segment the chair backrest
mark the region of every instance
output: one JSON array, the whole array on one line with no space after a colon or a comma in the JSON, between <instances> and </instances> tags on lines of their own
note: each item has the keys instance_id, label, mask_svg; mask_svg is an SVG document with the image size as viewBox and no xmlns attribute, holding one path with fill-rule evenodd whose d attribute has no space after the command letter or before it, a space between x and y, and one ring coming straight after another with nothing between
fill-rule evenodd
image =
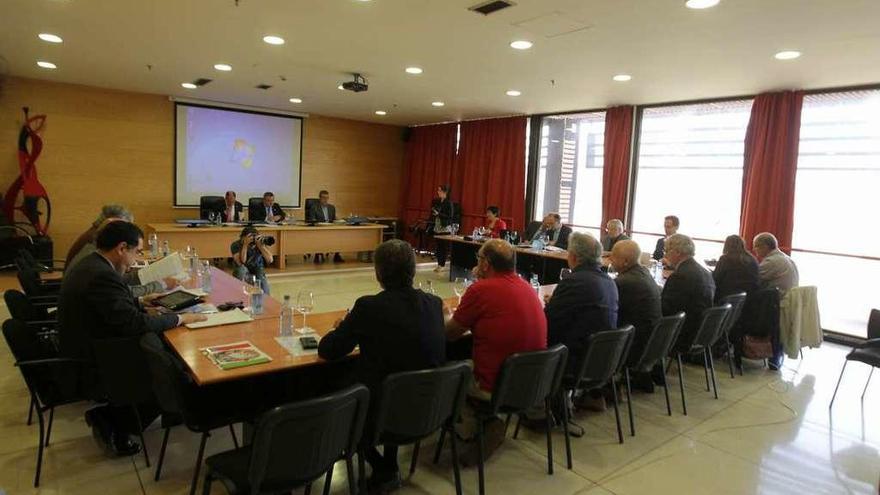
<instances>
[{"instance_id":1,"label":"chair backrest","mask_svg":"<svg viewBox=\"0 0 880 495\"><path fill-rule=\"evenodd\" d=\"M876 309L872 309L870 313L867 329L867 335L868 339L880 338L880 310Z\"/></svg>"},{"instance_id":2,"label":"chair backrest","mask_svg":"<svg viewBox=\"0 0 880 495\"><path fill-rule=\"evenodd\" d=\"M312 216L312 211L315 204L319 203L319 198L306 198L304 201L304 218L307 222L316 220Z\"/></svg>"},{"instance_id":3,"label":"chair backrest","mask_svg":"<svg viewBox=\"0 0 880 495\"><path fill-rule=\"evenodd\" d=\"M263 493L288 491L306 481L311 481L327 471L344 453L353 454L360 440L369 404L369 391L364 385L356 385L346 389L318 398L276 407L268 411L259 419L255 431L248 474L253 493Z\"/></svg>"},{"instance_id":4,"label":"chair backrest","mask_svg":"<svg viewBox=\"0 0 880 495\"><path fill-rule=\"evenodd\" d=\"M724 334L728 334L732 328L736 325L739 320L747 298L747 293L741 291L740 293L732 294L721 299L721 304L731 304L731 311L727 318L725 319L722 332Z\"/></svg>"},{"instance_id":5,"label":"chair backrest","mask_svg":"<svg viewBox=\"0 0 880 495\"><path fill-rule=\"evenodd\" d=\"M632 325L628 325L619 329L592 333L587 338L583 356L579 362L580 366L573 378L575 383L586 388L595 388L603 385L608 382L612 375L617 372L626 360L634 330Z\"/></svg>"},{"instance_id":6,"label":"chair backrest","mask_svg":"<svg viewBox=\"0 0 880 495\"><path fill-rule=\"evenodd\" d=\"M264 210L262 197L250 197L248 200L248 204L247 208L248 214L248 220L251 220L257 216L259 212Z\"/></svg>"},{"instance_id":7,"label":"chair backrest","mask_svg":"<svg viewBox=\"0 0 880 495\"><path fill-rule=\"evenodd\" d=\"M724 327L724 322L731 312L731 304L723 304L723 305L707 308L703 313L701 323L693 339L692 346L707 347L712 346L722 334Z\"/></svg>"},{"instance_id":8,"label":"chair backrest","mask_svg":"<svg viewBox=\"0 0 880 495\"><path fill-rule=\"evenodd\" d=\"M139 344L151 375L152 390L163 412L184 414L185 404L184 386L183 379L171 356L165 348L158 336L152 333L148 333L141 337Z\"/></svg>"},{"instance_id":9,"label":"chair backrest","mask_svg":"<svg viewBox=\"0 0 880 495\"><path fill-rule=\"evenodd\" d=\"M639 371L648 372L659 362L664 358L669 355L677 339L685 320L685 312L680 312L676 314L667 316L661 318L654 327L646 343L641 356L633 367L634 370Z\"/></svg>"},{"instance_id":10,"label":"chair backrest","mask_svg":"<svg viewBox=\"0 0 880 495\"><path fill-rule=\"evenodd\" d=\"M103 389L111 403L119 405L135 405L154 401L152 377L144 353L139 344L141 335L118 338L99 339L92 341L92 346L96 367L98 371Z\"/></svg>"},{"instance_id":11,"label":"chair backrest","mask_svg":"<svg viewBox=\"0 0 880 495\"><path fill-rule=\"evenodd\" d=\"M494 412L509 411L521 411L543 405L544 400L557 390L564 372L569 349L560 343L545 350L517 353L508 356L502 364L492 396L492 408Z\"/></svg>"},{"instance_id":12,"label":"chair backrest","mask_svg":"<svg viewBox=\"0 0 880 495\"><path fill-rule=\"evenodd\" d=\"M222 196L200 196L200 219L208 219L208 215L211 211L215 212L223 209L223 205L225 205L225 198Z\"/></svg>"},{"instance_id":13,"label":"chair backrest","mask_svg":"<svg viewBox=\"0 0 880 495\"><path fill-rule=\"evenodd\" d=\"M15 319L8 319L3 324L2 329L6 343L17 363L39 361L43 364L31 365L19 365L19 369L30 392L44 405L51 405L67 401L76 394L79 371L77 364L58 359L57 353L53 352L40 343L38 336L29 328L25 322Z\"/></svg>"},{"instance_id":14,"label":"chair backrest","mask_svg":"<svg viewBox=\"0 0 880 495\"><path fill-rule=\"evenodd\" d=\"M538 220L529 222L527 226L522 240L526 242L531 240L531 239L541 226L543 222Z\"/></svg>"},{"instance_id":15,"label":"chair backrest","mask_svg":"<svg viewBox=\"0 0 880 495\"><path fill-rule=\"evenodd\" d=\"M12 318L26 322L38 320L43 320L48 319L48 314L44 309L35 307L30 301L25 294L20 291L13 289L9 289L4 292L4 300Z\"/></svg>"},{"instance_id":16,"label":"chair backrest","mask_svg":"<svg viewBox=\"0 0 880 495\"><path fill-rule=\"evenodd\" d=\"M444 422L457 416L473 374L470 366L464 362L455 362L438 368L398 373L387 376L383 382L379 397L374 397L378 402L376 408L376 419L373 443L378 443L382 435L394 437L400 441L420 439L438 430Z\"/></svg>"},{"instance_id":17,"label":"chair backrest","mask_svg":"<svg viewBox=\"0 0 880 495\"><path fill-rule=\"evenodd\" d=\"M18 257L16 258L17 272L17 278L25 294L29 297L35 297L44 295L44 291L40 285L40 276L37 270L28 266L22 258Z\"/></svg>"}]
</instances>

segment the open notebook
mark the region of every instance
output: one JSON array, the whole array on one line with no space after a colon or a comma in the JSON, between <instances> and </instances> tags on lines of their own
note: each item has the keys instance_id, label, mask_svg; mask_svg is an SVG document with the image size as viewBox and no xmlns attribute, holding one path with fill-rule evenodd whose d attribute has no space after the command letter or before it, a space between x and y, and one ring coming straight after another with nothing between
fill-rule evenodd
<instances>
[{"instance_id":1,"label":"open notebook","mask_svg":"<svg viewBox=\"0 0 880 495\"><path fill-rule=\"evenodd\" d=\"M206 314L207 320L199 322L185 324L188 329L197 329L223 325L247 322L252 320L251 316L237 308L229 311L210 314Z\"/></svg>"}]
</instances>

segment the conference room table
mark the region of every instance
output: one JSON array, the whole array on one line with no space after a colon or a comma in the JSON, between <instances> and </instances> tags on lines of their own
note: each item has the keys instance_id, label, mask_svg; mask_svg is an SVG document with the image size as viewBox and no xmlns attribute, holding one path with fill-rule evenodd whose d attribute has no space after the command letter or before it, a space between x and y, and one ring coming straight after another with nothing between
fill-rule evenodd
<instances>
[{"instance_id":1,"label":"conference room table","mask_svg":"<svg viewBox=\"0 0 880 495\"><path fill-rule=\"evenodd\" d=\"M260 234L269 235L275 238L275 244L267 247L269 251L275 258L276 267L283 270L286 265L285 256L298 254L372 251L383 241L383 232L387 225L372 223L357 225L349 225L337 223L314 225L282 223L283 224L254 224ZM231 256L230 245L239 238L243 225L191 225L175 223L148 224L148 231L157 235L160 245L167 240L171 251L183 251L187 245L193 247L201 258L226 258Z\"/></svg>"},{"instance_id":2,"label":"conference room table","mask_svg":"<svg viewBox=\"0 0 880 495\"><path fill-rule=\"evenodd\" d=\"M275 339L279 336L281 304L269 296L264 296L264 311L249 322L196 329L191 329L181 326L167 331L163 334L167 343L186 365L188 371L197 385L204 386L284 372L320 365L327 363L314 352L296 357ZM270 357L271 362L224 370L216 365L203 354L203 348L233 343L247 340ZM206 297L207 302L217 305L227 302L244 301L244 283L221 270L213 267L212 278L213 290ZM346 310L327 312L307 315L307 324L320 336L327 334L338 320L345 316ZM457 297L444 298L444 303L450 307L455 307L459 301ZM303 318L300 313L294 317L295 328L301 328ZM552 294L555 285L542 287L542 294ZM299 334L294 331L294 337L299 338Z\"/></svg>"},{"instance_id":3,"label":"conference room table","mask_svg":"<svg viewBox=\"0 0 880 495\"><path fill-rule=\"evenodd\" d=\"M561 269L568 267L566 250L559 251L537 250L522 245L515 247L516 267L518 273L528 275L537 274L541 285L556 284L559 280ZM477 263L476 255L485 240L479 241L466 239L462 236L443 235L434 237L438 241L450 242L450 281L459 276L465 276Z\"/></svg>"}]
</instances>

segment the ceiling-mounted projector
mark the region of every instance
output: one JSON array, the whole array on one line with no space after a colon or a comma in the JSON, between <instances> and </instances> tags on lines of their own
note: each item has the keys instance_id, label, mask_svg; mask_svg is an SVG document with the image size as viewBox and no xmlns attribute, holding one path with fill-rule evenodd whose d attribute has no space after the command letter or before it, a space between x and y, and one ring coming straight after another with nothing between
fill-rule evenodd
<instances>
[{"instance_id":1,"label":"ceiling-mounted projector","mask_svg":"<svg viewBox=\"0 0 880 495\"><path fill-rule=\"evenodd\" d=\"M356 92L363 92L368 90L368 85L366 79L358 73L353 73L354 81L344 82L341 87L345 90Z\"/></svg>"}]
</instances>

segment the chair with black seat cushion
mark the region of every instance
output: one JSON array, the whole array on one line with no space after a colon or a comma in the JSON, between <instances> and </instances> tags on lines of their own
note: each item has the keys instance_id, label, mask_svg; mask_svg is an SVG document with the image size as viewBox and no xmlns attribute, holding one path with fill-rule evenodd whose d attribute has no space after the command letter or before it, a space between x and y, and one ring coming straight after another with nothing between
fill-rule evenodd
<instances>
[{"instance_id":1,"label":"chair with black seat cushion","mask_svg":"<svg viewBox=\"0 0 880 495\"><path fill-rule=\"evenodd\" d=\"M421 440L443 427L451 429L458 415L472 377L471 367L466 362L457 362L433 369L396 373L388 376L383 382L375 410L375 424L372 431L373 435L362 443L362 448L384 443L399 445L414 444L409 474L415 473ZM462 493L455 435L451 435L454 478L457 495ZM362 490L366 490L364 456L359 454L359 472Z\"/></svg>"},{"instance_id":2,"label":"chair with black seat cushion","mask_svg":"<svg viewBox=\"0 0 880 495\"><path fill-rule=\"evenodd\" d=\"M666 373L668 367L667 358L671 352L685 320L685 312L663 317L658 321L647 341L641 356L637 360L634 365L625 368L626 389L629 396L631 388L630 377L631 372L650 373L656 365L661 365L664 392L667 410L667 414L671 417L672 413ZM635 436L633 408L632 408L631 397L628 403L628 411L631 435Z\"/></svg>"},{"instance_id":3,"label":"chair with black seat cushion","mask_svg":"<svg viewBox=\"0 0 880 495\"><path fill-rule=\"evenodd\" d=\"M250 495L284 493L303 486L310 492L312 482L326 474L324 494L328 494L334 464L340 459L345 460L348 474L349 491L353 495L357 493L352 457L361 438L369 404L369 390L361 384L318 398L275 407L263 414L257 422L252 445L210 456L205 460L206 468L202 494L209 495L213 480L220 481L231 495L246 494Z\"/></svg>"},{"instance_id":4,"label":"chair with black seat cushion","mask_svg":"<svg viewBox=\"0 0 880 495\"><path fill-rule=\"evenodd\" d=\"M721 304L731 304L731 309L730 314L724 321L722 332L724 337L729 367L730 377L734 379L734 365L735 355L733 341L731 338L732 331L735 325L739 323L740 317L747 298L747 293L741 292L742 293L731 294L721 299Z\"/></svg>"},{"instance_id":5,"label":"chair with black seat cushion","mask_svg":"<svg viewBox=\"0 0 880 495\"><path fill-rule=\"evenodd\" d=\"M55 407L86 400L78 391L77 378L81 372L81 368L85 363L79 360L58 357L45 351L34 332L23 322L10 318L2 324L4 337L26 384L37 414L39 426L38 448L37 461L34 480L34 488L39 486L44 446L49 446ZM47 426L44 417L46 411L49 415Z\"/></svg>"},{"instance_id":6,"label":"chair with black seat cushion","mask_svg":"<svg viewBox=\"0 0 880 495\"><path fill-rule=\"evenodd\" d=\"M210 195L206 196L201 196L199 209L200 215L200 219L208 221L210 212L222 212L225 208L225 199L223 196Z\"/></svg>"},{"instance_id":7,"label":"chair with black seat cushion","mask_svg":"<svg viewBox=\"0 0 880 495\"><path fill-rule=\"evenodd\" d=\"M29 298L46 302L52 302L56 300L60 291L61 283L61 279L41 279L39 271L35 268L28 265L21 257L17 257L15 261L17 269L17 278L24 292Z\"/></svg>"},{"instance_id":8,"label":"chair with black seat cushion","mask_svg":"<svg viewBox=\"0 0 880 495\"><path fill-rule=\"evenodd\" d=\"M306 198L304 201L304 217L305 221L310 223L319 221L317 219L312 217L313 210L315 206L320 202L319 198Z\"/></svg>"},{"instance_id":9,"label":"chair with black seat cushion","mask_svg":"<svg viewBox=\"0 0 880 495\"><path fill-rule=\"evenodd\" d=\"M542 221L532 221L528 223L523 236L522 242L531 242L532 238L538 231L541 227L543 223Z\"/></svg>"},{"instance_id":10,"label":"chair with black seat cushion","mask_svg":"<svg viewBox=\"0 0 880 495\"><path fill-rule=\"evenodd\" d=\"M517 353L508 356L501 366L490 401L473 401L477 423L478 468L479 488L480 495L485 494L484 451L484 422L499 415L523 414L541 406L545 408L548 466L548 473L553 474L552 444L551 435L552 426L551 399L558 390L564 372L569 349L560 343L546 350ZM434 463L438 461L448 428L442 428L435 454ZM454 431L449 435L455 435Z\"/></svg>"},{"instance_id":11,"label":"chair with black seat cushion","mask_svg":"<svg viewBox=\"0 0 880 495\"><path fill-rule=\"evenodd\" d=\"M263 206L263 197L252 197L248 199L247 209L248 219L249 222L254 222L258 219L264 219L265 215L262 213L265 209Z\"/></svg>"},{"instance_id":12,"label":"chair with black seat cushion","mask_svg":"<svg viewBox=\"0 0 880 495\"><path fill-rule=\"evenodd\" d=\"M703 313L701 323L690 344L686 347L687 351L677 353L678 368L682 402L683 414L687 415L685 388L682 363L682 354L703 353L703 358L707 392L714 390L714 397L718 400L718 391L715 376L714 361L712 355L712 347L722 335L725 320L731 312L731 304L726 304L705 309ZM711 389L710 386L710 372L711 374Z\"/></svg>"},{"instance_id":13,"label":"chair with black seat cushion","mask_svg":"<svg viewBox=\"0 0 880 495\"><path fill-rule=\"evenodd\" d=\"M867 335L868 339L863 343L854 347L847 355L831 400L829 407L829 411L833 406L834 402L847 365L851 361L861 362L871 366L871 370L860 398L863 402L869 384L875 368L880 367L880 310L876 309L872 309L870 313L867 328Z\"/></svg>"},{"instance_id":14,"label":"chair with black seat cushion","mask_svg":"<svg viewBox=\"0 0 880 495\"><path fill-rule=\"evenodd\" d=\"M96 365L105 399L113 406L130 408L137 423L137 432L140 438L146 465L151 466L143 431L150 424L145 424L138 406L155 404L156 400L152 388L152 380L146 360L139 344L140 336L100 339L91 342Z\"/></svg>"},{"instance_id":15,"label":"chair with black seat cushion","mask_svg":"<svg viewBox=\"0 0 880 495\"><path fill-rule=\"evenodd\" d=\"M174 359L166 349L156 334L145 334L140 341L140 346L143 351L152 379L152 389L162 412L163 420L164 434L154 478L157 482L160 476L171 428L177 424L183 423L190 431L201 434L201 438L189 495L195 494L207 440L212 430L228 426L232 435L234 445L238 447L233 425L247 419L247 415L239 411L228 411L199 404L199 397L187 384L188 376L175 363ZM236 408L240 404L230 404L229 407Z\"/></svg>"}]
</instances>

